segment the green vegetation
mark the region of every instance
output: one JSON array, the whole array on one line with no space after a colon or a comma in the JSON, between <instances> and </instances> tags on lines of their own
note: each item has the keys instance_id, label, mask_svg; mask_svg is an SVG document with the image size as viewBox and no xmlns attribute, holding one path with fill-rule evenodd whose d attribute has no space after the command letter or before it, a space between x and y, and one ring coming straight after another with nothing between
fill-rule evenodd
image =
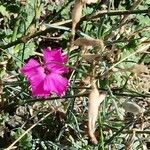
<instances>
[{"instance_id":1,"label":"green vegetation","mask_svg":"<svg viewBox=\"0 0 150 150\"><path fill-rule=\"evenodd\" d=\"M81 46L71 44L71 32L72 26L71 17L74 1L68 0L0 0L0 112L0 149L37 150L100 150L108 149L113 150L133 149L136 150L150 149L150 54L150 0L102 0L92 4L84 5L82 13L82 17L76 27L75 40L82 37L87 38L99 39L104 45L86 47L86 50ZM54 94L46 98L40 98L32 97L31 88L25 77L21 74L20 69L27 61L31 56L39 60L41 59L42 49L49 47L55 48L60 47L68 56L67 65L70 71L67 75L69 82L69 86L66 94L62 97L58 97ZM88 103L91 86L89 79L92 75L95 79L99 91L107 91L107 96L100 105L96 126L95 135L99 143L94 145L88 135ZM128 105L127 101L133 102L133 107ZM96 55L85 58L88 53Z\"/></svg>"}]
</instances>

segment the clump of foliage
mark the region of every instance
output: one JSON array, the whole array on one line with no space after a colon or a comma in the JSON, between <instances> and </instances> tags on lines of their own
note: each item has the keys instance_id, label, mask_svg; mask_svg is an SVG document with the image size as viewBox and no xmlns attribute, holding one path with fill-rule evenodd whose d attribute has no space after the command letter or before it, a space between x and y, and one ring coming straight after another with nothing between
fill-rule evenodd
<instances>
[{"instance_id":1,"label":"clump of foliage","mask_svg":"<svg viewBox=\"0 0 150 150\"><path fill-rule=\"evenodd\" d=\"M0 148L13 149L33 150L40 149L46 150L47 149L85 149L89 150L94 149L150 149L150 120L149 116L150 112L150 50L150 27L149 8L150 4L149 0L103 0L99 1L93 0L78 0L74 1L66 0L10 0L1 0L0 3L0 107L1 111L0 118ZM53 93L47 97L38 97L32 96L32 90L31 86L21 72L20 69L32 59L42 62L42 54L44 49L49 47L53 49L61 48L67 57L67 62L66 66L69 70L65 76L68 80L68 88L64 96L58 96ZM57 84L58 88L62 86Z\"/></svg>"}]
</instances>

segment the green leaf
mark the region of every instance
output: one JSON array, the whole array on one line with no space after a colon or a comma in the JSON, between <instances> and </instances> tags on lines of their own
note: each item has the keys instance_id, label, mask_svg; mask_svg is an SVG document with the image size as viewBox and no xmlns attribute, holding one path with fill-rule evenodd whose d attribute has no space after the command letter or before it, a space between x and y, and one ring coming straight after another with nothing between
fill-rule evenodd
<instances>
[{"instance_id":1,"label":"green leaf","mask_svg":"<svg viewBox=\"0 0 150 150\"><path fill-rule=\"evenodd\" d=\"M12 13L19 13L20 11L21 6L20 8L19 6L15 4L11 4L7 6L7 10Z\"/></svg>"},{"instance_id":2,"label":"green leaf","mask_svg":"<svg viewBox=\"0 0 150 150\"><path fill-rule=\"evenodd\" d=\"M5 9L7 8L2 5L0 5L0 12L2 15L3 16L9 17L9 14L7 10Z\"/></svg>"},{"instance_id":3,"label":"green leaf","mask_svg":"<svg viewBox=\"0 0 150 150\"><path fill-rule=\"evenodd\" d=\"M28 133L24 135L20 140L18 145L20 149L27 150L29 150L32 146L32 135L29 133ZM18 128L16 132L13 132L11 133L13 138L16 140L17 139L26 131L20 128Z\"/></svg>"}]
</instances>

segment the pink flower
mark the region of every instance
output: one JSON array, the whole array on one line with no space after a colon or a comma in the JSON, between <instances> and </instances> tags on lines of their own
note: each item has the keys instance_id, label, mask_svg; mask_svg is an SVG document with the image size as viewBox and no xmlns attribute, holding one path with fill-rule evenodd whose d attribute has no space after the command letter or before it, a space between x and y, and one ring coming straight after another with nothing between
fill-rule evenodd
<instances>
[{"instance_id":1,"label":"pink flower","mask_svg":"<svg viewBox=\"0 0 150 150\"><path fill-rule=\"evenodd\" d=\"M44 64L42 65L36 60L32 58L21 68L21 72L27 79L31 85L32 93L33 96L43 97L47 97L51 94L49 93L55 93L59 96L63 96L68 86L68 81L65 77L61 76L66 73L68 73L68 69L65 65L65 64L67 60L67 56L62 54L61 49L54 49L46 48L48 49L44 49L43 53L44 57L43 56L44 62Z\"/></svg>"}]
</instances>

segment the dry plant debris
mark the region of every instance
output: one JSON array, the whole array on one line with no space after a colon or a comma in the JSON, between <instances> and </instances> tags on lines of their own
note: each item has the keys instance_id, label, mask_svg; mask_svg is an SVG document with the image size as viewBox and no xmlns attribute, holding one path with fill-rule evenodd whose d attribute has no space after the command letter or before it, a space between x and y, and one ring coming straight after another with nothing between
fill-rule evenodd
<instances>
[{"instance_id":1,"label":"dry plant debris","mask_svg":"<svg viewBox=\"0 0 150 150\"><path fill-rule=\"evenodd\" d=\"M98 142L94 134L95 130L95 125L97 120L100 103L106 98L106 93L102 93L100 94L97 88L95 81L94 80L91 84L92 89L89 96L88 107L88 129L89 135L91 139L91 141L93 144L97 144Z\"/></svg>"},{"instance_id":2,"label":"dry plant debris","mask_svg":"<svg viewBox=\"0 0 150 150\"><path fill-rule=\"evenodd\" d=\"M99 39L89 38L79 38L74 41L74 45L79 46L88 46L86 47L90 46L95 47L100 47L101 50L105 49L104 48L104 42L103 41Z\"/></svg>"},{"instance_id":3,"label":"dry plant debris","mask_svg":"<svg viewBox=\"0 0 150 150\"><path fill-rule=\"evenodd\" d=\"M96 3L99 1L97 0L82 0L82 2L87 4Z\"/></svg>"},{"instance_id":4,"label":"dry plant debris","mask_svg":"<svg viewBox=\"0 0 150 150\"><path fill-rule=\"evenodd\" d=\"M84 60L85 60L89 63L93 63L95 61L100 61L101 57L101 55L99 54L94 54L86 53L81 55Z\"/></svg>"},{"instance_id":5,"label":"dry plant debris","mask_svg":"<svg viewBox=\"0 0 150 150\"><path fill-rule=\"evenodd\" d=\"M137 74L146 73L148 74L149 72L148 67L143 64L135 64L133 67L129 68L129 72L130 71Z\"/></svg>"},{"instance_id":6,"label":"dry plant debris","mask_svg":"<svg viewBox=\"0 0 150 150\"><path fill-rule=\"evenodd\" d=\"M74 7L72 11L72 29L71 33L73 37L74 40L75 30L77 24L80 20L82 15L82 11L84 4L81 0L75 0Z\"/></svg>"},{"instance_id":7,"label":"dry plant debris","mask_svg":"<svg viewBox=\"0 0 150 150\"><path fill-rule=\"evenodd\" d=\"M140 106L133 102L127 101L122 104L124 109L125 109L126 112L130 112L134 114L138 114L142 113L142 108Z\"/></svg>"}]
</instances>

